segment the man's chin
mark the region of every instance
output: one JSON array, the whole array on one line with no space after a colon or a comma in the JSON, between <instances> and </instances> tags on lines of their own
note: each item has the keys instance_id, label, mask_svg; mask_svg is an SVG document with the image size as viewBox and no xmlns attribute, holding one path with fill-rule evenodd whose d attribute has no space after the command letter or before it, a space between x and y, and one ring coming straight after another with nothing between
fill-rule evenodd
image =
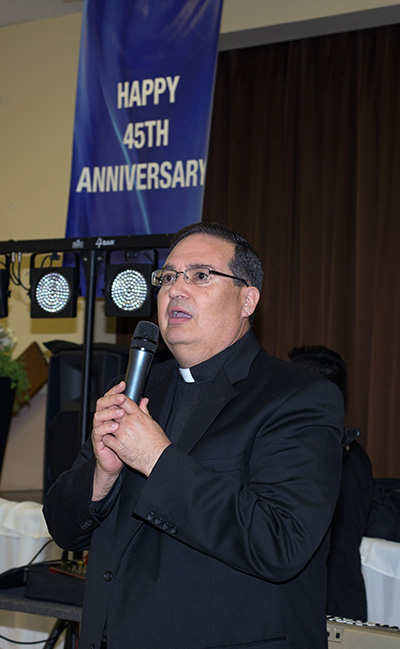
<instances>
[{"instance_id":1,"label":"man's chin","mask_svg":"<svg viewBox=\"0 0 400 649\"><path fill-rule=\"evenodd\" d=\"M190 338L189 336L182 335L178 335L177 331L176 334L172 334L165 337L164 339L168 347L176 348L177 346L181 345L185 345L185 346L192 343L193 342Z\"/></svg>"},{"instance_id":2,"label":"man's chin","mask_svg":"<svg viewBox=\"0 0 400 649\"><path fill-rule=\"evenodd\" d=\"M184 328L176 327L169 327L163 336L163 337L166 344L170 350L174 355L180 348L185 349L192 345L195 345L196 341L193 336L189 331L185 331Z\"/></svg>"}]
</instances>

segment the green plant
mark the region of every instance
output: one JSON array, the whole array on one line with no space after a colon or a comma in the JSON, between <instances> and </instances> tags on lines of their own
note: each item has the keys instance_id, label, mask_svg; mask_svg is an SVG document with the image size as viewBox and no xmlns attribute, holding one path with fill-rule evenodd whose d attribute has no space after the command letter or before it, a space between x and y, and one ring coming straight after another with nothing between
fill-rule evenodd
<instances>
[{"instance_id":1,"label":"green plant","mask_svg":"<svg viewBox=\"0 0 400 649\"><path fill-rule=\"evenodd\" d=\"M0 377L9 377L11 382L11 388L15 388L16 390L13 408L13 413L16 414L22 407L26 403L30 402L29 389L30 385L29 380L23 361L12 357L12 353L16 345L17 340L10 328L7 328L0 324Z\"/></svg>"}]
</instances>

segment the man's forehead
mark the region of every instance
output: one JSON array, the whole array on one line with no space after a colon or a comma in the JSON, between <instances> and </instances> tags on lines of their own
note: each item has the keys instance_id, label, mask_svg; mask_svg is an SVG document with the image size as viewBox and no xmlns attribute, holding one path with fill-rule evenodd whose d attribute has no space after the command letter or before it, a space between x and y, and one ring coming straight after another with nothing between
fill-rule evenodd
<instances>
[{"instance_id":1,"label":"man's forehead","mask_svg":"<svg viewBox=\"0 0 400 649\"><path fill-rule=\"evenodd\" d=\"M221 238L206 234L197 233L188 236L177 244L169 254L165 262L165 266L169 265L182 258L190 265L205 265L219 263L217 262L227 263L231 260L234 254L234 244Z\"/></svg>"}]
</instances>

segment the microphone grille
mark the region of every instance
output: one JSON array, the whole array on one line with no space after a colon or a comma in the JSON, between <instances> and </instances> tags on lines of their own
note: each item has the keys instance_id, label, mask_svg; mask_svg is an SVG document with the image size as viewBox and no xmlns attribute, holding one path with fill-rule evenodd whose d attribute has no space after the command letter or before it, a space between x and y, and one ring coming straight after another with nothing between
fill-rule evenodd
<instances>
[{"instance_id":1,"label":"microphone grille","mask_svg":"<svg viewBox=\"0 0 400 649\"><path fill-rule=\"evenodd\" d=\"M152 353L155 353L158 344L159 334L159 327L155 324L151 322L147 321L141 321L136 325L134 332L131 342L131 347L136 348L140 347Z\"/></svg>"}]
</instances>

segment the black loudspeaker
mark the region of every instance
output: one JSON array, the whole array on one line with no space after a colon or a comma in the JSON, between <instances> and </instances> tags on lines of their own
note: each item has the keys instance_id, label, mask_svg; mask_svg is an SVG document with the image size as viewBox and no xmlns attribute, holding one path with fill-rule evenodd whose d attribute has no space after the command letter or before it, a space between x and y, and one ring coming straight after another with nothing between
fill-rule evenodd
<instances>
[{"instance_id":1,"label":"black loudspeaker","mask_svg":"<svg viewBox=\"0 0 400 649\"><path fill-rule=\"evenodd\" d=\"M81 447L80 412L80 403L81 395L83 347L61 341L54 341L45 345L52 353L49 366L45 431L43 490L44 496L59 475L71 467ZM91 368L90 401L90 418L95 410L96 400L103 395L106 389L115 378L121 375L125 375L130 350L125 346L98 343L93 345Z\"/></svg>"}]
</instances>

